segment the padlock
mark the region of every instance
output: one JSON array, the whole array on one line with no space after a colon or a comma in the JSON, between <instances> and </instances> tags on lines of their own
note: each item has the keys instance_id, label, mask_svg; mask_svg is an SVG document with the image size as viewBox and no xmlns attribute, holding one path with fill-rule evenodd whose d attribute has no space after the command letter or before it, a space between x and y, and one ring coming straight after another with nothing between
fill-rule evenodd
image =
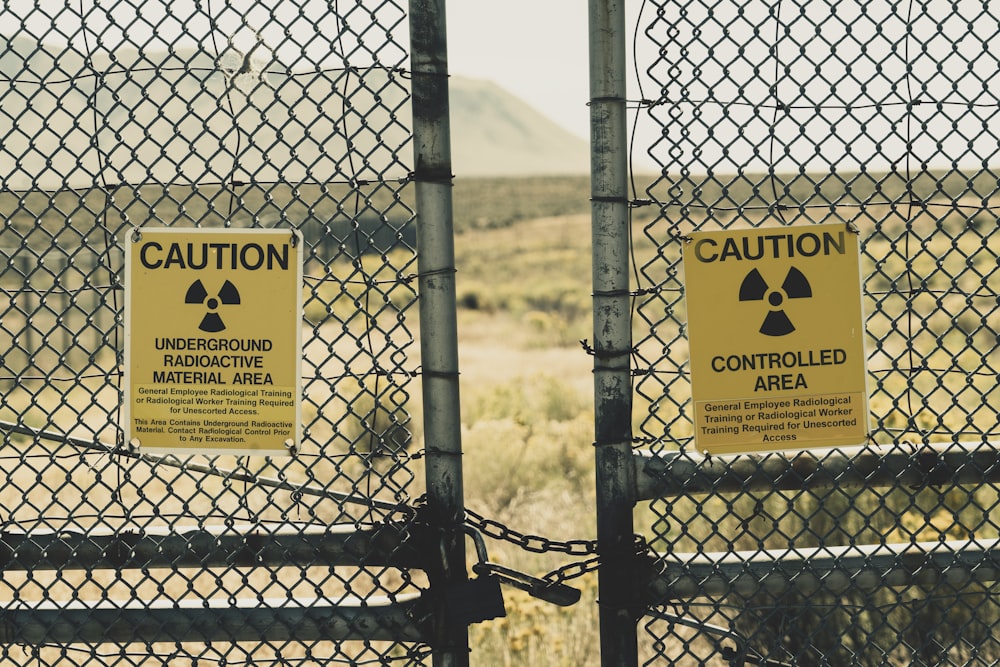
<instances>
[{"instance_id":1,"label":"padlock","mask_svg":"<svg viewBox=\"0 0 1000 667\"><path fill-rule=\"evenodd\" d=\"M509 584L527 592L534 597L561 606L570 606L576 603L581 597L581 591L561 583L543 580L498 564L488 562L488 556L482 535L470 527L465 527L465 532L473 538L473 542L476 548L478 561L472 568L478 578L491 578L503 583Z\"/></svg>"},{"instance_id":2,"label":"padlock","mask_svg":"<svg viewBox=\"0 0 1000 667\"><path fill-rule=\"evenodd\" d=\"M534 597L556 605L566 607L574 605L581 598L581 591L565 584L545 580L493 563L479 563L473 569L478 576L491 576L528 593Z\"/></svg>"},{"instance_id":3,"label":"padlock","mask_svg":"<svg viewBox=\"0 0 1000 667\"><path fill-rule=\"evenodd\" d=\"M468 625L506 616L506 611L499 579L495 576L487 575L451 583L446 592L447 611L449 622L458 625Z\"/></svg>"},{"instance_id":4,"label":"padlock","mask_svg":"<svg viewBox=\"0 0 1000 667\"><path fill-rule=\"evenodd\" d=\"M506 616L506 611L499 579L495 576L488 574L479 574L477 568L487 562L487 554L484 541L476 531L464 530L473 538L479 563L472 569L477 574L473 578L450 582L445 593L446 606L449 623L460 625L468 625ZM440 553L447 563L447 558L443 539Z\"/></svg>"}]
</instances>

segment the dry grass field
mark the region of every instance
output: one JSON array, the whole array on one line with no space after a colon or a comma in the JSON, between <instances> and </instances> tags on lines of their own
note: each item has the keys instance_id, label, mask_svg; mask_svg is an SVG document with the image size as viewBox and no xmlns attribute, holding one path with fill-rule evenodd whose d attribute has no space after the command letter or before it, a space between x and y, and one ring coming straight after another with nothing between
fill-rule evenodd
<instances>
[{"instance_id":1,"label":"dry grass field","mask_svg":"<svg viewBox=\"0 0 1000 667\"><path fill-rule=\"evenodd\" d=\"M553 539L591 539L594 535L592 360L577 341L590 337L590 248L589 215L527 219L502 228L460 234L456 240L461 379L467 506L520 531ZM581 602L564 609L535 599L516 589L505 588L507 617L471 627L474 663L500 666L545 665L572 667L597 664L596 577L591 573L573 582L584 591ZM539 576L567 562L561 554L529 555L509 543L490 541L490 559Z\"/></svg>"},{"instance_id":2,"label":"dry grass field","mask_svg":"<svg viewBox=\"0 0 1000 667\"><path fill-rule=\"evenodd\" d=\"M455 206L458 319L466 505L471 509L521 532L558 540L594 537L592 359L579 341L592 337L589 181L583 177L534 180L502 179L455 183ZM906 233L902 210L888 205L870 208L854 221L870 244L862 269L869 290L870 332L883 342L870 355L873 366L891 369L905 354L912 335L892 294L906 274L926 287L927 301L913 303L928 314L909 319L933 335L915 343L934 350L936 365L977 365L976 351L991 349L989 339L1000 327L997 311L963 307L964 293L996 289L995 220L966 220L957 212L935 217L924 211L913 215ZM265 493L246 501L240 485L179 473L143 487L141 466L123 466L111 480L106 458L62 451L53 464L45 466L47 452L35 450L24 461L8 451L6 463L18 463L18 475L0 488L0 506L8 520L49 506L71 515L78 507L94 513L83 521L107 520L101 499L116 493L123 510L132 501L152 518L158 511L187 517L204 501L221 513L228 503L242 517L258 499L280 520L279 506L294 506L287 494ZM589 573L570 582L582 590L582 600L569 609L546 604L512 588L505 589L507 617L471 626L474 665L581 667L599 664L596 577ZM901 377L886 373L871 404L884 438L919 423L943 433L961 422L981 423L995 413L995 377L922 376L912 381L911 392L929 395L941 412L923 411L911 420L905 402L892 398L905 390ZM27 385L7 394L0 417L13 422L22 414L33 424L50 404L59 407L60 425L70 430L95 415L106 420L118 396L98 372L75 390L47 389L35 397ZM118 574L69 576L5 575L4 599L143 594L154 582L135 586ZM948 518L952 537L960 534L963 521L975 522L976 506L965 507L968 516L923 498L900 517L881 515L880 529L897 541L935 539ZM537 576L569 562L560 554L528 554L511 543L489 540L490 560ZM640 266L658 252L650 239L668 239L669 225L660 221L645 228L655 211L638 211L632 234ZM724 530L748 509L741 504L685 498L672 508L679 515L702 516L717 511L729 521L715 527ZM861 502L886 503L881 497L842 497L853 526L843 525L844 533L872 529ZM410 391L406 406L414 451L422 447L420 391ZM937 247L914 245L910 263L892 245L909 234L936 236ZM661 547L699 547L701 526L677 535L661 535ZM789 181L787 189L802 201L821 196L821 187L801 178ZM358 462L345 457L313 468L349 478ZM945 400L966 385L975 388L983 406ZM693 186L704 202L719 196L721 185L715 182ZM729 184L731 197L751 201L749 181ZM323 299L307 304L307 319L324 323ZM422 469L414 459L409 497L420 495ZM313 439L345 437L331 425L318 424ZM330 504L308 519L338 521L337 508ZM650 508L640 507L636 525L650 533ZM634 413L637 426L651 408L637 397ZM313 341L306 354L327 355L324 338ZM679 333L664 321L659 336L671 342ZM396 266L407 264L409 250L394 249ZM407 328L417 332L416 308L408 309ZM91 359L92 371L112 365L113 359ZM896 181L885 181L879 187L891 199ZM175 579L193 597L195 580ZM685 341L681 336L670 353L683 356ZM262 579L250 586L285 590ZM102 318L114 320L110 302L102 308ZM406 349L414 368L419 345ZM860 200L870 194L857 182L855 194ZM328 318L332 334L342 326L339 319ZM95 319L86 326L96 330L107 325ZM927 181L948 190L950 180ZM349 347L356 341L346 336L337 343ZM330 411L347 407L339 402L326 405ZM359 301L340 300L348 311ZM983 507L996 502L980 494ZM262 474L275 475L265 464Z\"/></svg>"},{"instance_id":3,"label":"dry grass field","mask_svg":"<svg viewBox=\"0 0 1000 667\"><path fill-rule=\"evenodd\" d=\"M464 212L456 195L459 325L467 506L522 531L559 539L593 537L592 361L578 342L591 336L590 221L586 211L520 216L501 226ZM955 207L947 194L965 185L952 177L925 175L914 184L930 204L922 209L892 205L845 206L841 211L856 227L867 245L861 268L866 291L864 306L868 317L871 408L876 443L966 440L994 423L998 388L982 364L1000 329L1000 313L989 305L997 290L996 221L985 214L968 216L961 202ZM996 490L954 488L947 491L871 490L796 498L773 494L764 502L770 513L794 512L782 529L794 533L797 520L814 533L803 535L801 547L820 534L830 541L901 542L995 536L996 528L988 516L996 501ZM474 658L488 665L598 665L596 577L589 575L575 581L584 594L577 606L563 610L508 589L508 617L472 627ZM637 507L636 525L661 552L721 548L730 543L749 550L782 537L764 525L747 532L739 517L753 514L760 501L745 495L736 499L687 497L671 504L673 531L657 536L652 509ZM635 256L640 267L657 254L652 238L665 242L670 232L667 221L651 223L640 209L632 231ZM491 544L491 558L536 574L561 564L559 555L528 556L510 544ZM901 185L897 178L856 180L850 193L859 200L897 197ZM785 186L800 201L834 195L808 179L790 179ZM752 209L733 225L818 222L810 211L794 220L768 221ZM907 374L897 370L915 355L926 357L939 372ZM684 355L686 341L664 321L657 340L672 341L671 354ZM896 644L897 638L872 634L862 652ZM721 195L716 182L693 188L708 203ZM637 395L633 413L637 432L650 407ZM750 201L748 181L730 185L732 199ZM650 647L651 638L640 631L641 652L648 658L667 649ZM899 294L915 287L923 293L907 302ZM673 640L698 634L679 629ZM637 321L636 341L646 335ZM656 359L661 350L652 350L644 357ZM961 368L982 369L971 376Z\"/></svg>"}]
</instances>

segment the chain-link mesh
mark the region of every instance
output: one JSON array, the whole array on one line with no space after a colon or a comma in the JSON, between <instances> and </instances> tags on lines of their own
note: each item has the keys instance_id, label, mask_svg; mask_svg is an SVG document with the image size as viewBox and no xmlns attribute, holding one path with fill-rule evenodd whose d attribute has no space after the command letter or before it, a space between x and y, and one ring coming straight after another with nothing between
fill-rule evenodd
<instances>
[{"instance_id":1,"label":"chain-link mesh","mask_svg":"<svg viewBox=\"0 0 1000 667\"><path fill-rule=\"evenodd\" d=\"M803 0L752 2L645 2L637 31L638 54L651 42L658 55L642 67L659 90L643 90L649 123L660 132L648 152L663 172L647 193L660 212L637 236L636 412L641 446L649 449L641 489L652 500L646 520L649 542L658 555L643 649L647 664L928 665L989 664L1000 658L1000 608L992 594L997 576L997 521L1000 414L998 215L1000 20L988 3ZM858 447L707 458L695 451L681 247L692 231L848 221L860 235L871 423L869 439ZM731 337L751 336L742 326L734 317Z\"/></svg>"},{"instance_id":2,"label":"chain-link mesh","mask_svg":"<svg viewBox=\"0 0 1000 667\"><path fill-rule=\"evenodd\" d=\"M416 601L427 584L406 544L414 515L406 508L415 494L415 428L409 406L419 366L412 351L416 252L410 174L409 85L405 3L303 0L270 2L206 0L98 2L11 0L0 9L0 217L4 221L2 351L0 512L4 664L172 664L180 660L218 664L417 664L427 653ZM124 245L134 230L146 227L294 227L306 240L303 329L303 440L295 457L223 457L183 460L130 451L121 440Z\"/></svg>"}]
</instances>

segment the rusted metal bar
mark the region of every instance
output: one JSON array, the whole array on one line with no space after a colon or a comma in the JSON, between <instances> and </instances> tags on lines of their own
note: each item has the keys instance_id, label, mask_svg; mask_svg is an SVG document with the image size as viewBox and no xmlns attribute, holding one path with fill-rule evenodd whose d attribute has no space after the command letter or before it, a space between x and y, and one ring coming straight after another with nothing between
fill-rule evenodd
<instances>
[{"instance_id":1,"label":"rusted metal bar","mask_svg":"<svg viewBox=\"0 0 1000 667\"><path fill-rule=\"evenodd\" d=\"M423 642L429 638L419 619L423 616L420 595L394 599L308 600L206 600L142 602L127 605L74 603L22 603L6 606L0 616L0 643L29 645L78 643L95 645L107 643L117 644L171 642L309 642L325 640L377 640Z\"/></svg>"},{"instance_id":2,"label":"rusted metal bar","mask_svg":"<svg viewBox=\"0 0 1000 667\"><path fill-rule=\"evenodd\" d=\"M599 557L598 584L600 614L601 663L603 667L633 667L638 664L637 621L640 614L634 570L635 550L633 523L635 481L632 457L631 316L626 102L625 11L623 0L590 0L589 7L592 255L593 313L593 346L597 536Z\"/></svg>"},{"instance_id":3,"label":"rusted metal bar","mask_svg":"<svg viewBox=\"0 0 1000 667\"><path fill-rule=\"evenodd\" d=\"M671 600L700 597L719 597L733 594L745 597L761 593L778 596L793 592L806 596L816 593L842 594L848 591L870 592L880 588L918 586L930 589L944 585L956 591L971 583L994 582L1000 580L1000 539L896 544L862 545L800 549L683 554L671 554L658 561L660 572L650 583L647 592L653 605Z\"/></svg>"},{"instance_id":4,"label":"rusted metal bar","mask_svg":"<svg viewBox=\"0 0 1000 667\"><path fill-rule=\"evenodd\" d=\"M904 444L728 456L707 456L689 453L672 453L657 455L647 452L637 452L634 456L638 498L644 500L688 494L719 493L744 493L750 491L788 491L837 487L846 488L903 486L913 488L939 485L1000 483L1000 442L988 442Z\"/></svg>"},{"instance_id":5,"label":"rusted metal bar","mask_svg":"<svg viewBox=\"0 0 1000 667\"><path fill-rule=\"evenodd\" d=\"M334 566L382 565L410 568L420 567L418 553L401 527L389 524L360 529L352 525L330 527L310 525L281 524L272 526L246 525L132 531L105 528L51 531L5 529L0 534L0 571L34 571L38 570L206 567L297 567L313 565Z\"/></svg>"},{"instance_id":6,"label":"rusted metal bar","mask_svg":"<svg viewBox=\"0 0 1000 667\"><path fill-rule=\"evenodd\" d=\"M440 529L439 567L428 568L433 595L432 638L434 667L466 667L469 663L468 626L450 620L445 591L461 585L467 580L464 534L457 529L464 522L464 493L460 412L454 241L446 15L446 0L409 0L412 77L412 98L415 196L416 200L423 411L427 493L426 522Z\"/></svg>"}]
</instances>

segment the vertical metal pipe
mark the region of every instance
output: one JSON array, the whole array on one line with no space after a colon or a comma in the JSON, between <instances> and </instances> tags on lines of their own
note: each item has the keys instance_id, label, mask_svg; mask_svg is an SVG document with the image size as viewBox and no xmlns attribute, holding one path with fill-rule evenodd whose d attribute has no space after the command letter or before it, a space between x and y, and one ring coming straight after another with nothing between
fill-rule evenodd
<instances>
[{"instance_id":1,"label":"vertical metal pipe","mask_svg":"<svg viewBox=\"0 0 1000 667\"><path fill-rule=\"evenodd\" d=\"M632 453L631 326L629 280L629 239L627 157L625 18L624 0L589 0L592 236L594 331L595 455L598 548L601 559L598 574L601 657L602 667L634 667L638 664L637 637L637 616L633 522L636 488Z\"/></svg>"},{"instance_id":2,"label":"vertical metal pipe","mask_svg":"<svg viewBox=\"0 0 1000 667\"><path fill-rule=\"evenodd\" d=\"M416 197L421 361L428 520L446 529L460 524L464 518L464 502L459 391L449 103L445 0L409 0L410 24L415 193ZM461 667L469 665L468 626L450 622L441 591L467 580L464 538L461 531L444 530L440 571L430 573L434 604L432 628L435 667Z\"/></svg>"}]
</instances>

